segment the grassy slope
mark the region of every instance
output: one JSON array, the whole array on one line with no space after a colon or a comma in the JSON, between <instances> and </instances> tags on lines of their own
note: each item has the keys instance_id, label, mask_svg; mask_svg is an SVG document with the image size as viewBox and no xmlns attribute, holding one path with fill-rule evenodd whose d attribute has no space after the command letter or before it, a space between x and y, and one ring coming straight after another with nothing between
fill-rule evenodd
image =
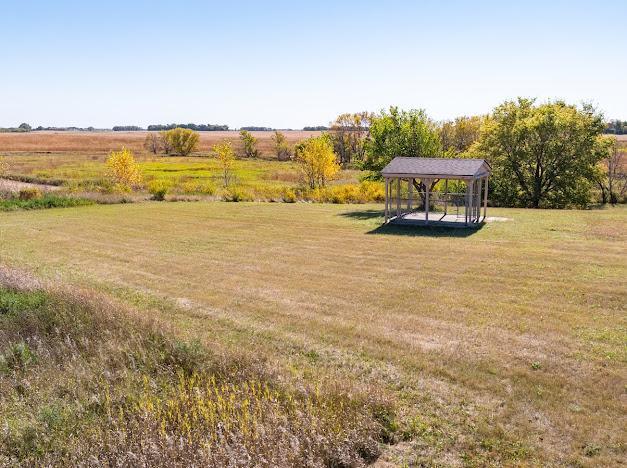
<instances>
[{"instance_id":1,"label":"grassy slope","mask_svg":"<svg viewBox=\"0 0 627 468\"><path fill-rule=\"evenodd\" d=\"M359 466L377 456L380 450L377 440L385 439L388 432L378 421L384 415L391 416L390 407L382 401L348 387L320 388L294 387L269 374L264 364L241 353L236 355L178 340L164 324L141 319L131 310L102 298L47 286L26 290L0 286L0 419L3 423L0 435L0 466L156 466L248 466L252 458L258 465L327 466ZM0 283L19 281L23 287L23 278L0 267Z\"/></svg>"},{"instance_id":2,"label":"grassy slope","mask_svg":"<svg viewBox=\"0 0 627 468\"><path fill-rule=\"evenodd\" d=\"M626 330L627 211L623 208L600 211L564 211L492 210L490 214L511 217L513 221L492 224L475 233L378 229L380 206L197 203L193 204L153 204L105 206L0 215L0 258L6 263L30 267L42 274L90 284L160 314L185 335L235 349L251 349L276 360L276 367L296 379L324 382L339 380L356 381L391 393L401 406L401 432L413 440L399 456L412 461L466 462L470 464L523 461L602 465L615 464L624 458Z\"/></svg>"}]
</instances>

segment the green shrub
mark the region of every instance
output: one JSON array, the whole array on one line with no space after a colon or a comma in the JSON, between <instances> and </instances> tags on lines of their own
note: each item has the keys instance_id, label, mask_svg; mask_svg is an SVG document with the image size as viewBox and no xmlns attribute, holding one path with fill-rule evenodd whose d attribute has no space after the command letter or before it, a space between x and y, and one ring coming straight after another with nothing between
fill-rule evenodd
<instances>
[{"instance_id":1,"label":"green shrub","mask_svg":"<svg viewBox=\"0 0 627 468\"><path fill-rule=\"evenodd\" d=\"M151 195L153 200L162 201L164 200L167 194L171 187L171 185L169 182L162 180L154 180L148 183L148 190Z\"/></svg>"},{"instance_id":2,"label":"green shrub","mask_svg":"<svg viewBox=\"0 0 627 468\"><path fill-rule=\"evenodd\" d=\"M42 306L45 300L45 295L40 292L17 292L0 289L0 317L4 314L15 314L25 310L33 310Z\"/></svg>"},{"instance_id":3,"label":"green shrub","mask_svg":"<svg viewBox=\"0 0 627 468\"><path fill-rule=\"evenodd\" d=\"M42 197L28 200L21 200L16 198L5 200L0 200L0 211L33 210L39 209L60 208L83 206L95 204L92 200L81 198L60 196L49 194L47 194Z\"/></svg>"},{"instance_id":4,"label":"green shrub","mask_svg":"<svg viewBox=\"0 0 627 468\"><path fill-rule=\"evenodd\" d=\"M26 342L20 341L9 346L0 356L0 370L7 371L14 371L25 370L30 364L34 363L37 358Z\"/></svg>"}]
</instances>

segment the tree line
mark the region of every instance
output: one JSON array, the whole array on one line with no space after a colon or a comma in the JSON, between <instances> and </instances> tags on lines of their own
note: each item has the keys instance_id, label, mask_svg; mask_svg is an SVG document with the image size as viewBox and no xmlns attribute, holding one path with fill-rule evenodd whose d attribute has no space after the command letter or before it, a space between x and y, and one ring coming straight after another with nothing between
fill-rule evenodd
<instances>
[{"instance_id":1,"label":"tree line","mask_svg":"<svg viewBox=\"0 0 627 468\"><path fill-rule=\"evenodd\" d=\"M487 160L493 168L490 186L490 201L496 205L541 208L583 207L593 202L597 193L602 203L615 203L624 201L627 194L626 149L614 137L605 135L606 124L601 114L589 105L575 106L562 101L539 103L532 99L518 99L500 104L489 115L463 116L450 121L438 122L432 119L421 109L404 110L394 107L376 113L364 112L340 114L323 134L291 146L282 132L275 130L272 136L275 156L280 160L294 160L299 162L309 188L323 187L340 168L354 168L364 171L364 179L381 180L381 170L396 156L416 157L479 158ZM149 134L146 138L146 148L154 153L188 155L197 148L198 134L191 130L178 128ZM248 130L240 130L241 158L257 158L259 154L257 138ZM434 181L429 189L434 189L438 181Z\"/></svg>"},{"instance_id":2,"label":"tree line","mask_svg":"<svg viewBox=\"0 0 627 468\"><path fill-rule=\"evenodd\" d=\"M182 128L191 130L196 131L229 131L229 125L203 124L199 124L189 123L187 124L154 124L148 125L147 130L150 131L156 131L171 130L177 128Z\"/></svg>"},{"instance_id":3,"label":"tree line","mask_svg":"<svg viewBox=\"0 0 627 468\"><path fill-rule=\"evenodd\" d=\"M616 120L612 120L607 123L605 130L605 133L610 134L620 135L627 134L627 121Z\"/></svg>"}]
</instances>

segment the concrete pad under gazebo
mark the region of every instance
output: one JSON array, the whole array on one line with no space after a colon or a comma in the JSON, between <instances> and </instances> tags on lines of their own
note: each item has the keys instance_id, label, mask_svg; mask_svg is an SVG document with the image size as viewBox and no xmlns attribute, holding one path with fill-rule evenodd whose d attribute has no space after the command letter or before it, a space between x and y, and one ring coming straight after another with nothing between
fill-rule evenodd
<instances>
[{"instance_id":1,"label":"concrete pad under gazebo","mask_svg":"<svg viewBox=\"0 0 627 468\"><path fill-rule=\"evenodd\" d=\"M491 166L483 159L396 157L383 169L382 174L385 180L385 223L411 224L458 227L478 227L487 217L488 178L491 172ZM443 190L434 191L435 184L443 180L444 184ZM449 181L456 181L453 191L449 191ZM401 189L406 182L406 192ZM435 210L438 206L442 207L441 211ZM483 203L483 216L480 215Z\"/></svg>"}]
</instances>

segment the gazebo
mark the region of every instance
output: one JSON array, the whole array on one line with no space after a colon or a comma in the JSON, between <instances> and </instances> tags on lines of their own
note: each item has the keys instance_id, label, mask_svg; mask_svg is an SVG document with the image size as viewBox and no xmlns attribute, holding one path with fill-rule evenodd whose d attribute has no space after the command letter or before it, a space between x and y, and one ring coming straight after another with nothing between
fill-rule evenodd
<instances>
[{"instance_id":1,"label":"gazebo","mask_svg":"<svg viewBox=\"0 0 627 468\"><path fill-rule=\"evenodd\" d=\"M391 223L448 226L455 227L477 227L486 219L487 211L488 179L491 172L491 166L483 159L396 157L383 169L382 174L385 180L385 223ZM443 188L437 191L434 190L439 181L444 181ZM449 190L449 181L453 181L452 191ZM483 218L481 214L481 206L483 202Z\"/></svg>"}]
</instances>

